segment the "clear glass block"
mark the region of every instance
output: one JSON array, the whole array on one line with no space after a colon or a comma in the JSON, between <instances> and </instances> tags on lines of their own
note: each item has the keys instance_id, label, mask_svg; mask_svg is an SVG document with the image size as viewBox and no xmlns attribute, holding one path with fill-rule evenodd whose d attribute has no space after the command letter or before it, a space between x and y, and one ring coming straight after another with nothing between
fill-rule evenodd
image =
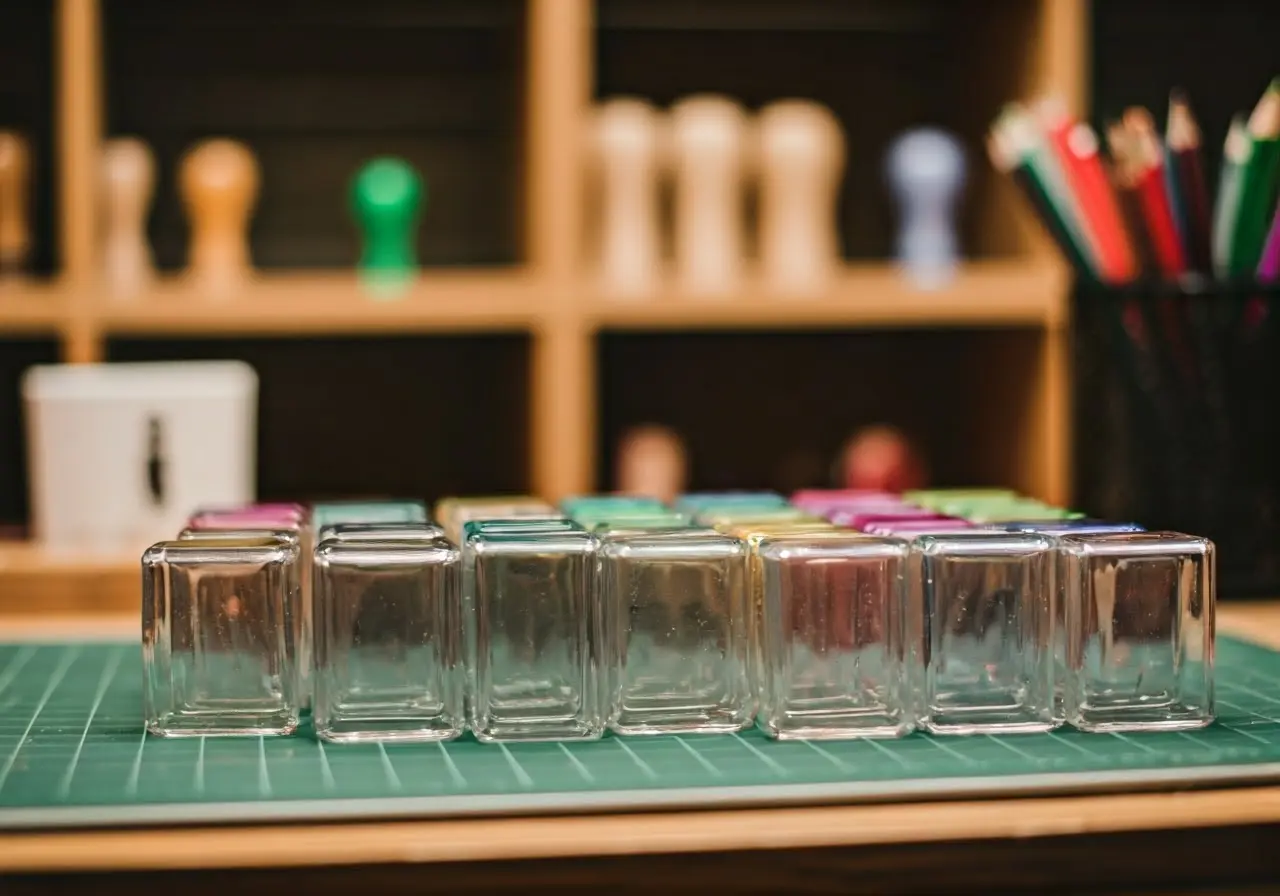
<instances>
[{"instance_id":1,"label":"clear glass block","mask_svg":"<svg viewBox=\"0 0 1280 896\"><path fill-rule=\"evenodd\" d=\"M549 505L541 503L525 504L461 506L453 509L449 518L440 520L449 537L460 544L465 538L465 527L469 523L524 520L529 521L556 520L565 519L564 514Z\"/></svg>"},{"instance_id":2,"label":"clear glass block","mask_svg":"<svg viewBox=\"0 0 1280 896\"><path fill-rule=\"evenodd\" d=\"M328 539L315 549L314 594L315 622L314 721L317 736L327 741L442 741L458 737L465 729L460 581L461 555L456 546L441 537L427 542L411 534L406 537L392 534L385 541Z\"/></svg>"},{"instance_id":3,"label":"clear glass block","mask_svg":"<svg viewBox=\"0 0 1280 896\"><path fill-rule=\"evenodd\" d=\"M297 728L301 706L298 694L296 617L300 610L299 550L297 540L264 536L211 535L155 544L142 555L143 613L144 712L147 731L160 736L286 735Z\"/></svg>"},{"instance_id":4,"label":"clear glass block","mask_svg":"<svg viewBox=\"0 0 1280 896\"><path fill-rule=\"evenodd\" d=\"M675 512L661 512L644 515L623 515L619 516L605 515L584 517L580 516L575 518L582 526L600 534L614 532L692 528L692 520L688 515Z\"/></svg>"},{"instance_id":5,"label":"clear glass block","mask_svg":"<svg viewBox=\"0 0 1280 896\"><path fill-rule=\"evenodd\" d=\"M788 500L779 493L768 491L709 491L686 493L677 497L674 505L677 510L695 513L715 507L772 507L785 506Z\"/></svg>"},{"instance_id":6,"label":"clear glass block","mask_svg":"<svg viewBox=\"0 0 1280 896\"><path fill-rule=\"evenodd\" d=\"M1100 732L1191 729L1209 725L1214 717L1214 621L1216 597L1215 547L1209 539L1169 532L1063 536L1060 541L1066 628L1066 721L1082 730Z\"/></svg>"},{"instance_id":7,"label":"clear glass block","mask_svg":"<svg viewBox=\"0 0 1280 896\"><path fill-rule=\"evenodd\" d=\"M620 734L703 733L737 731L749 726L754 719L755 697L750 671L750 626L746 576L746 548L739 539L712 530L687 528L618 534L604 539L600 549L600 586L608 647L608 686L609 728Z\"/></svg>"},{"instance_id":8,"label":"clear glass block","mask_svg":"<svg viewBox=\"0 0 1280 896\"><path fill-rule=\"evenodd\" d=\"M1134 523L1114 523L1102 521L1052 521L1047 523L1042 521L1019 521L1001 524L997 527L1013 531L1033 532L1048 535L1094 535L1139 532L1145 531L1144 527Z\"/></svg>"},{"instance_id":9,"label":"clear glass block","mask_svg":"<svg viewBox=\"0 0 1280 896\"><path fill-rule=\"evenodd\" d=\"M1031 533L976 531L922 536L912 542L912 576L918 584L924 609L924 672L922 726L936 734L1007 733L1050 730L1062 722L1055 708L1054 643L1056 590L1054 540Z\"/></svg>"},{"instance_id":10,"label":"clear glass block","mask_svg":"<svg viewBox=\"0 0 1280 896\"><path fill-rule=\"evenodd\" d=\"M274 503L218 508L200 508L189 517L187 529L272 529L297 528L304 525L307 517L306 509L298 504Z\"/></svg>"},{"instance_id":11,"label":"clear glass block","mask_svg":"<svg viewBox=\"0 0 1280 896\"><path fill-rule=\"evenodd\" d=\"M329 540L335 540L347 542L360 541L408 540L419 541L432 541L445 537L444 528L432 522L363 522L361 523L342 523L325 525L318 530L316 538L317 544Z\"/></svg>"},{"instance_id":12,"label":"clear glass block","mask_svg":"<svg viewBox=\"0 0 1280 896\"><path fill-rule=\"evenodd\" d=\"M557 515L507 519L476 519L467 521L462 528L462 542L474 534L514 534L526 532L582 531L583 527L573 520Z\"/></svg>"},{"instance_id":13,"label":"clear glass block","mask_svg":"<svg viewBox=\"0 0 1280 896\"><path fill-rule=\"evenodd\" d=\"M574 516L604 514L637 514L642 515L665 512L666 508L662 501L654 497L627 495L584 495L567 498L560 502L560 508L567 514Z\"/></svg>"},{"instance_id":14,"label":"clear glass block","mask_svg":"<svg viewBox=\"0 0 1280 896\"><path fill-rule=\"evenodd\" d=\"M261 524L254 526L251 518L237 516L238 512L208 511L202 516L193 516L188 525L177 537L181 540L205 537L221 538L231 536L245 538L277 537L286 539L297 545L299 552L299 575L301 592L299 610L292 616L297 657L295 668L298 679L295 693L303 710L310 708L311 698L310 676L313 663L312 652L312 625L311 552L310 531L305 526L289 524L286 517L263 516ZM288 508L296 505L264 505L270 508ZM271 528L269 524L288 528ZM246 524L251 528L238 528Z\"/></svg>"},{"instance_id":15,"label":"clear glass block","mask_svg":"<svg viewBox=\"0 0 1280 896\"><path fill-rule=\"evenodd\" d=\"M907 541L848 533L782 534L765 538L759 545L765 601L761 723L767 734L778 739L824 739L858 737L900 737L915 727L914 707L905 674L906 584L909 550Z\"/></svg>"},{"instance_id":16,"label":"clear glass block","mask_svg":"<svg viewBox=\"0 0 1280 896\"><path fill-rule=\"evenodd\" d=\"M295 528L281 529L259 528L233 529L205 529L186 527L178 533L178 540L203 540L224 541L228 539L255 539L272 538L293 542L302 554L301 530Z\"/></svg>"},{"instance_id":17,"label":"clear glass block","mask_svg":"<svg viewBox=\"0 0 1280 896\"><path fill-rule=\"evenodd\" d=\"M785 522L768 524L724 526L718 530L743 540L747 552L746 569L750 653L749 673L756 696L758 714L763 707L762 677L763 673L763 656L762 652L764 613L764 593L762 560L759 555L759 546L765 538L775 535L804 534L808 533L842 535L848 534L825 522L812 523L808 522L791 523Z\"/></svg>"},{"instance_id":18,"label":"clear glass block","mask_svg":"<svg viewBox=\"0 0 1280 896\"><path fill-rule=\"evenodd\" d=\"M518 494L475 496L458 496L442 498L435 504L433 516L435 520L447 528L457 511L469 508L487 508L491 510L499 510L509 508L543 510L554 509L544 500L535 496Z\"/></svg>"},{"instance_id":19,"label":"clear glass block","mask_svg":"<svg viewBox=\"0 0 1280 896\"><path fill-rule=\"evenodd\" d=\"M604 727L601 668L604 647L601 615L596 590L597 538L580 528L471 533L463 546L463 585L468 711L472 731L482 743L509 740L576 740L600 738Z\"/></svg>"},{"instance_id":20,"label":"clear glass block","mask_svg":"<svg viewBox=\"0 0 1280 896\"><path fill-rule=\"evenodd\" d=\"M761 524L780 522L822 522L821 518L817 517L802 509L789 506L777 506L779 507L723 508L718 507L697 513L693 519L697 524L716 528L738 525Z\"/></svg>"},{"instance_id":21,"label":"clear glass block","mask_svg":"<svg viewBox=\"0 0 1280 896\"><path fill-rule=\"evenodd\" d=\"M311 521L313 528L318 530L329 525L347 523L422 523L428 520L425 504L417 500L387 500L383 501L342 501L318 503L312 506Z\"/></svg>"}]
</instances>

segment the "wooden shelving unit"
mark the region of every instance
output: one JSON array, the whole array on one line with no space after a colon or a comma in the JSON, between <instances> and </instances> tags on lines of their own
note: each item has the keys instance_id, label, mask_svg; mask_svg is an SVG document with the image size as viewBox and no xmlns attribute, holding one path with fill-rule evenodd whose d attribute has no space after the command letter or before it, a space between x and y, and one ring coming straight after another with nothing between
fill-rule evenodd
<instances>
[{"instance_id":1,"label":"wooden shelving unit","mask_svg":"<svg viewBox=\"0 0 1280 896\"><path fill-rule=\"evenodd\" d=\"M57 0L55 13L57 234L60 269L50 283L0 283L0 335L42 333L57 336L64 359L81 364L103 359L109 337L163 335L192 337L364 335L521 331L531 335L529 480L536 491L553 498L594 488L598 464L596 338L603 331L1023 328L1039 333L1033 358L1013 352L1018 367L1002 374L1027 385L1007 415L1019 455L1007 483L1053 502L1068 498L1068 381L1065 341L1066 274L1006 184L988 185L980 198L982 226L1019 246L1014 256L968 263L950 287L934 292L915 291L889 263L850 263L827 295L810 298L776 295L752 285L726 301L698 300L667 291L642 300L613 298L596 287L584 251L584 166L578 138L594 92L597 30L595 0L528 0L524 17L522 167L522 261L514 266L477 269L428 268L403 297L387 301L368 296L352 271L263 272L230 302L207 298L178 278L164 277L144 295L128 298L107 295L97 283L95 163L104 134L104 53L101 0ZM1085 98L1087 0L1038 0L1017 12L1014 26L995 24L982 33L1003 45L980 48L983 58L999 56L1001 69L976 73L1010 99L1051 90L1079 110Z\"/></svg>"}]
</instances>

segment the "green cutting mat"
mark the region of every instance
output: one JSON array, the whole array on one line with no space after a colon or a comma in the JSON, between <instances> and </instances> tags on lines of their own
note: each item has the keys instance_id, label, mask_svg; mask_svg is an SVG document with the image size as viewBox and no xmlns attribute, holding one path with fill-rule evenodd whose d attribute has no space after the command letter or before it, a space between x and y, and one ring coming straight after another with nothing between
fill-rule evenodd
<instances>
[{"instance_id":1,"label":"green cutting mat","mask_svg":"<svg viewBox=\"0 0 1280 896\"><path fill-rule=\"evenodd\" d=\"M144 736L142 727L140 649L136 643L0 644L0 828L550 812L878 800L1171 787L1280 778L1280 695L1280 653L1222 638L1218 655L1219 723L1201 732L1090 736L1073 731L1003 737L933 738L920 734L896 741L772 743L760 734L605 739L596 743L483 745L468 739L444 745L322 745L311 737L161 740Z\"/></svg>"}]
</instances>

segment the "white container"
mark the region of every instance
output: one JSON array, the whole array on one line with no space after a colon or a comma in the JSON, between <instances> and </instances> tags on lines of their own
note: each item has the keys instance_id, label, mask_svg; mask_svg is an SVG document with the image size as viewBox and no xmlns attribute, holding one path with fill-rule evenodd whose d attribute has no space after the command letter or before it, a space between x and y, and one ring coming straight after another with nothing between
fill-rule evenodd
<instances>
[{"instance_id":1,"label":"white container","mask_svg":"<svg viewBox=\"0 0 1280 896\"><path fill-rule=\"evenodd\" d=\"M27 434L32 522L35 538L52 547L143 550L150 543L175 536L195 508L246 503L254 499L258 383L254 370L240 361L36 366L25 372L22 387Z\"/></svg>"}]
</instances>

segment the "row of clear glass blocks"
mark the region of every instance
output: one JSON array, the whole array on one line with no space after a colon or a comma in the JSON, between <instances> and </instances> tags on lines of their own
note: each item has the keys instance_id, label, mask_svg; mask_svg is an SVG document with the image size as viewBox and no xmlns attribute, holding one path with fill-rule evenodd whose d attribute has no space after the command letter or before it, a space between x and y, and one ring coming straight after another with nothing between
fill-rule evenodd
<instances>
[{"instance_id":1,"label":"row of clear glass blocks","mask_svg":"<svg viewBox=\"0 0 1280 896\"><path fill-rule=\"evenodd\" d=\"M595 739L608 730L621 735L733 732L757 723L775 738L898 737L920 728L937 735L1047 731L1065 723L1090 732L1199 727L1213 720L1214 547L1206 539L1180 534L1086 528L1048 532L974 526L889 536L843 528L780 499L693 495L673 509L640 499L588 496L553 507L533 498L455 499L438 504L433 523L421 503L273 505L197 514L177 539L155 545L143 555L145 692L148 730L160 736L291 734L310 708L317 737L330 741L450 740L469 729L480 741Z\"/></svg>"}]
</instances>

